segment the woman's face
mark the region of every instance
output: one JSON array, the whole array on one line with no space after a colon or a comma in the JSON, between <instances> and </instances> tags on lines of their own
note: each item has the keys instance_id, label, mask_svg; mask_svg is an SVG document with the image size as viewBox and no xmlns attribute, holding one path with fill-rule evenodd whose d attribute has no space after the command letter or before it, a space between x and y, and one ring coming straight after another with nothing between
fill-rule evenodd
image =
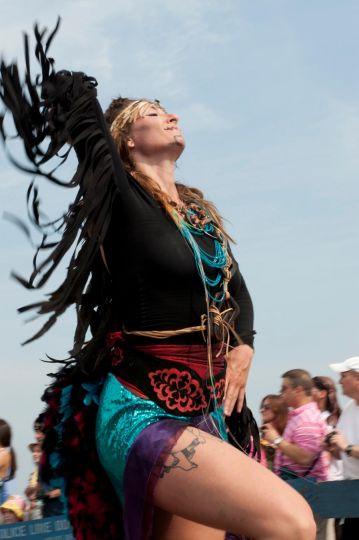
<instances>
[{"instance_id":1,"label":"woman's face","mask_svg":"<svg viewBox=\"0 0 359 540\"><path fill-rule=\"evenodd\" d=\"M18 519L15 513L8 509L2 508L1 510L2 514L3 522L7 524L15 523L18 522Z\"/></svg>"},{"instance_id":2,"label":"woman's face","mask_svg":"<svg viewBox=\"0 0 359 540\"><path fill-rule=\"evenodd\" d=\"M262 418L262 422L263 424L272 422L274 420L275 416L271 408L270 404L268 400L264 400L262 404L261 403L260 411Z\"/></svg>"},{"instance_id":3,"label":"woman's face","mask_svg":"<svg viewBox=\"0 0 359 540\"><path fill-rule=\"evenodd\" d=\"M33 463L35 464L39 464L41 456L41 452L42 454L40 447L35 447L33 451L32 452Z\"/></svg>"},{"instance_id":4,"label":"woman's face","mask_svg":"<svg viewBox=\"0 0 359 540\"><path fill-rule=\"evenodd\" d=\"M128 147L134 161L143 160L152 160L159 156L167 156L175 161L181 154L185 146L185 141L181 131L178 125L178 116L168 113L160 107L149 103L147 109L145 109L141 117L132 124L127 141Z\"/></svg>"},{"instance_id":5,"label":"woman's face","mask_svg":"<svg viewBox=\"0 0 359 540\"><path fill-rule=\"evenodd\" d=\"M43 443L45 437L45 433L39 428L37 428L35 427L34 433L36 442L40 445Z\"/></svg>"},{"instance_id":6,"label":"woman's face","mask_svg":"<svg viewBox=\"0 0 359 540\"><path fill-rule=\"evenodd\" d=\"M326 390L321 390L314 386L312 389L312 397L313 399L318 405L319 406L325 403L326 396L327 394Z\"/></svg>"}]
</instances>

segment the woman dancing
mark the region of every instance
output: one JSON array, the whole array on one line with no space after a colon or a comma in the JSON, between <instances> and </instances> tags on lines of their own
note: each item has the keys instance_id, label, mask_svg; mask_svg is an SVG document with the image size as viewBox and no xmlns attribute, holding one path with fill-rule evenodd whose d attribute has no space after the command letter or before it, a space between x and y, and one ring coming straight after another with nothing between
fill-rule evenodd
<instances>
[{"instance_id":1,"label":"woman dancing","mask_svg":"<svg viewBox=\"0 0 359 540\"><path fill-rule=\"evenodd\" d=\"M60 221L41 224L36 187L32 184L28 194L35 223L45 232L37 253L50 248L50 253L40 264L36 256L30 280L16 276L26 286L36 288L46 283L62 258L73 250L65 279L46 301L22 308L50 314L49 319L33 339L43 334L69 306L76 305L77 324L71 356L43 397L47 403L42 474L66 494L68 512L77 539L123 538L127 540L224 539L225 531L258 539L312 539L315 534L311 512L301 496L245 454L258 435L243 396L253 353L253 317L251 299L229 246L229 239L215 206L206 201L200 191L175 182L175 163L186 147L176 114L170 114L156 101L120 98L113 101L104 117L96 98L96 81L82 73L56 72L47 52L54 34L44 43L44 33L35 28L37 41L36 52L43 74L32 83L26 42L27 74L24 87L20 84L16 66L2 65L2 98L7 110L11 111L18 134L22 137L34 172L59 183L53 172L44 172L44 165L68 143L77 153L79 165L69 185L78 189L75 201ZM48 236L52 227L61 238L50 243ZM241 447L244 452L227 443L228 439Z\"/></svg>"}]
</instances>

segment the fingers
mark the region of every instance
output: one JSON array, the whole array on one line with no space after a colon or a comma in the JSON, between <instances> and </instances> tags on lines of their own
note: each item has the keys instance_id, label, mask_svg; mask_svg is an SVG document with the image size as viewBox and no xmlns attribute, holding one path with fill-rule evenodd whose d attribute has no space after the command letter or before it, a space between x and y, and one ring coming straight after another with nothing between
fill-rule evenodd
<instances>
[{"instance_id":1,"label":"fingers","mask_svg":"<svg viewBox=\"0 0 359 540\"><path fill-rule=\"evenodd\" d=\"M245 387L240 388L238 385L229 384L226 392L224 396L224 413L227 417L231 415L236 404L236 410L239 414L243 407L245 392Z\"/></svg>"},{"instance_id":2,"label":"fingers","mask_svg":"<svg viewBox=\"0 0 359 540\"><path fill-rule=\"evenodd\" d=\"M226 374L225 381L224 398L225 399L227 395L229 383L228 372Z\"/></svg>"},{"instance_id":3,"label":"fingers","mask_svg":"<svg viewBox=\"0 0 359 540\"><path fill-rule=\"evenodd\" d=\"M224 413L226 416L230 416L232 413L235 403L236 400L234 394L229 390L226 395L224 399Z\"/></svg>"},{"instance_id":4,"label":"fingers","mask_svg":"<svg viewBox=\"0 0 359 540\"><path fill-rule=\"evenodd\" d=\"M245 393L245 389L243 388L241 388L239 392L239 394L237 402L237 407L236 409L238 413L240 413L243 407Z\"/></svg>"}]
</instances>

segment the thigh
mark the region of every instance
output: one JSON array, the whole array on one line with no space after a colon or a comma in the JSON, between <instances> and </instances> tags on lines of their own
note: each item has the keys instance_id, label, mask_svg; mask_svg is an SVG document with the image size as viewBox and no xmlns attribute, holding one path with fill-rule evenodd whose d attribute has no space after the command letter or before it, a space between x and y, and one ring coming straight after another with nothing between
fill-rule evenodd
<instances>
[{"instance_id":1,"label":"thigh","mask_svg":"<svg viewBox=\"0 0 359 540\"><path fill-rule=\"evenodd\" d=\"M153 531L151 539L156 540L224 540L225 536L224 532L217 529L210 528L204 525L199 524L176 515L170 514L156 507L155 513Z\"/></svg>"},{"instance_id":2,"label":"thigh","mask_svg":"<svg viewBox=\"0 0 359 540\"><path fill-rule=\"evenodd\" d=\"M164 464L164 468L154 491L154 504L169 513L220 530L261 538L290 538L288 532L293 521L293 510L310 523L313 515L304 499L288 485L261 465L221 440L193 427L188 427L178 440Z\"/></svg>"}]
</instances>

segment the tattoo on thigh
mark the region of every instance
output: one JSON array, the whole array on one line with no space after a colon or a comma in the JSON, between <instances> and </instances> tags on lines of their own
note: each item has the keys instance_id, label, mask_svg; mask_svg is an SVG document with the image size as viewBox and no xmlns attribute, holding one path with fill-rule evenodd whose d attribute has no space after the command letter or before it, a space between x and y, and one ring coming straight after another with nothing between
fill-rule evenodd
<instances>
[{"instance_id":1,"label":"tattoo on thigh","mask_svg":"<svg viewBox=\"0 0 359 540\"><path fill-rule=\"evenodd\" d=\"M201 444L205 444L205 440L198 432L194 437L192 441L184 448L178 451L174 451L169 454L167 462L163 467L160 477L162 478L165 474L170 472L173 469L180 469L186 471L188 471L199 467L197 462L196 464L193 460L197 447ZM190 429L188 430L194 435L194 430Z\"/></svg>"}]
</instances>

